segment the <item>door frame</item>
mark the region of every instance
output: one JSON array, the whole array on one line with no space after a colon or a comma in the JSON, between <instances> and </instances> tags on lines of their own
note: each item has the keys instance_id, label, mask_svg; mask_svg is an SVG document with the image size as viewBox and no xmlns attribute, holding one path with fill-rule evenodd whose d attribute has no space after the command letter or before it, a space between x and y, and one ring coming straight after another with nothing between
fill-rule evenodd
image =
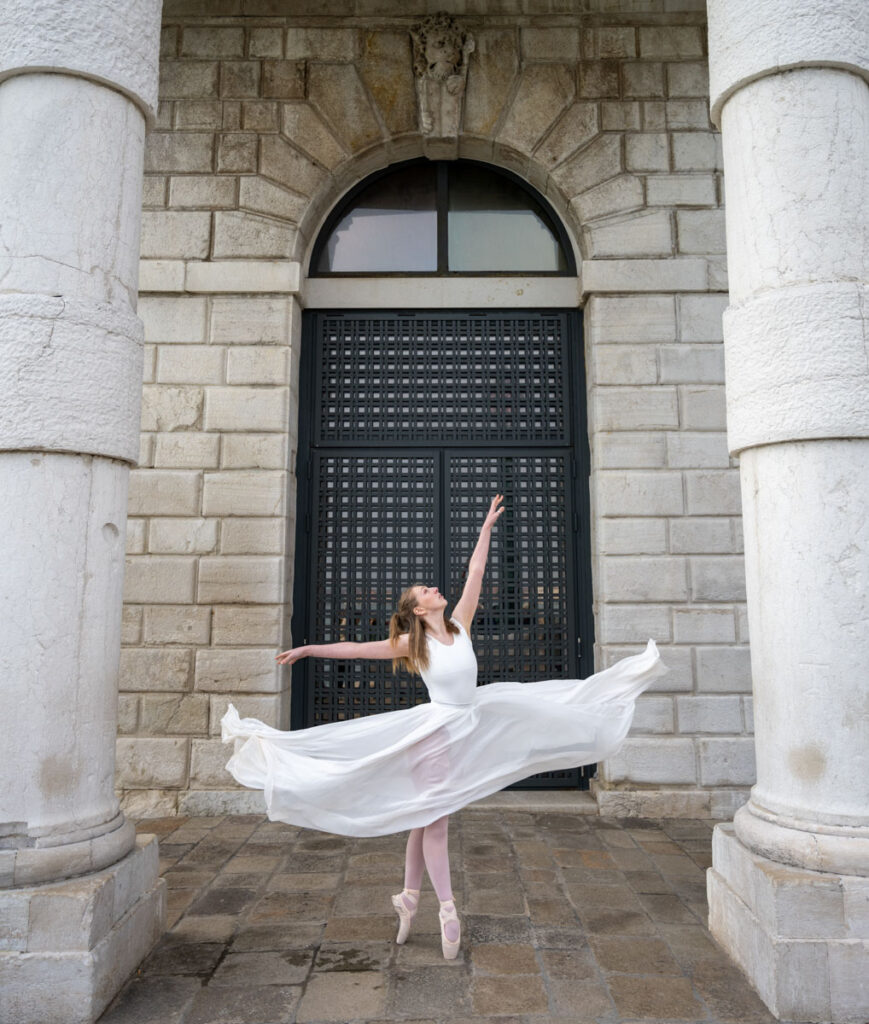
<instances>
[{"instance_id":1,"label":"door frame","mask_svg":"<svg viewBox=\"0 0 869 1024\"><path fill-rule=\"evenodd\" d=\"M569 433L573 454L570 487L575 520L573 525L572 568L578 592L568 597L574 609L575 626L581 647L571 656L582 678L594 672L594 625L590 501L590 456L588 430L585 356L582 311L575 307L542 307L532 309L523 304L516 307L450 309L460 315L496 316L500 314L527 315L531 313L566 315L570 388L568 396L571 411ZM397 315L444 316L444 308L339 308L329 309L317 307L303 312L301 336L296 474L297 488L293 595L293 610L291 622L292 645L299 645L321 639L308 636L310 609L308 601L312 569L312 488L313 464L312 437L313 415L319 403L315 391L317 375L316 326L319 317L333 315L374 317ZM291 689L291 729L306 718L307 672L303 670ZM501 446L506 454L513 448L558 447L549 442L539 442ZM466 443L431 447L474 447L474 442ZM577 600L582 592L588 595L588 601Z\"/></svg>"}]
</instances>

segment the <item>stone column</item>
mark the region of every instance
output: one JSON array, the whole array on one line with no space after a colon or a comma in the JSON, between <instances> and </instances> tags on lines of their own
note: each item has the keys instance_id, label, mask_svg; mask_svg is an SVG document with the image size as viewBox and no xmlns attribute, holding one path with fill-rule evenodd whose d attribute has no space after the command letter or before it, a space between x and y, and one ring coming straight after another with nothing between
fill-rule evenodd
<instances>
[{"instance_id":1,"label":"stone column","mask_svg":"<svg viewBox=\"0 0 869 1024\"><path fill-rule=\"evenodd\" d=\"M727 201L726 216L730 301L724 320L729 450L740 455L757 753L757 784L732 825L716 826L708 882L711 931L748 975L774 1014L793 1021L864 1022L869 1004L869 434L869 362L867 358L867 211L869 207L869 7L861 0L806 4L795 0L708 0L712 116L722 130Z\"/></svg>"},{"instance_id":2,"label":"stone column","mask_svg":"<svg viewBox=\"0 0 869 1024\"><path fill-rule=\"evenodd\" d=\"M0 765L0 1019L19 1023L93 1021L163 930L166 890L158 875L155 837L139 838L120 811L113 787L122 583L128 472L137 455L143 343L136 307L144 132L156 102L161 0L40 0L5 0L0 17L0 562L0 652L4 747Z\"/></svg>"}]
</instances>

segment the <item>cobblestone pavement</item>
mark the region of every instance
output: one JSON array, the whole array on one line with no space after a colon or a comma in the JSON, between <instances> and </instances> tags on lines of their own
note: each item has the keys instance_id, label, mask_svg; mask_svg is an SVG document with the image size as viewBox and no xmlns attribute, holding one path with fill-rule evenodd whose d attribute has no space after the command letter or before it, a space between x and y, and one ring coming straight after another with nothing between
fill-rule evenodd
<instances>
[{"instance_id":1,"label":"cobblestone pavement","mask_svg":"<svg viewBox=\"0 0 869 1024\"><path fill-rule=\"evenodd\" d=\"M455 962L441 959L434 892L424 887L413 933L404 947L393 944L396 925L388 895L401 889L404 836L352 840L270 822L260 816L144 820L138 829L158 834L169 898L168 931L100 1020L100 1024L280 1024L294 1022L404 1021L419 1024L468 1024L482 1017L491 1024L617 1024L622 1021L774 1021L750 985L706 931L705 870L710 861L711 820L640 820L525 812L465 810L450 819L454 889L464 921L463 949Z\"/></svg>"}]
</instances>

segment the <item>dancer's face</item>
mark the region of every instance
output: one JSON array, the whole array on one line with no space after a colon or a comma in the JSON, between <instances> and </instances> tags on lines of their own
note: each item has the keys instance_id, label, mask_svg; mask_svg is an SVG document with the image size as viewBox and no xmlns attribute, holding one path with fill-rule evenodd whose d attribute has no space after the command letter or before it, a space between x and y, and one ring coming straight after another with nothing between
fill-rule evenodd
<instances>
[{"instance_id":1,"label":"dancer's face","mask_svg":"<svg viewBox=\"0 0 869 1024\"><path fill-rule=\"evenodd\" d=\"M416 587L416 599L417 603L416 607L426 612L442 610L446 606L447 602L446 598L441 595L437 587L420 585ZM415 614L422 614L418 610Z\"/></svg>"}]
</instances>

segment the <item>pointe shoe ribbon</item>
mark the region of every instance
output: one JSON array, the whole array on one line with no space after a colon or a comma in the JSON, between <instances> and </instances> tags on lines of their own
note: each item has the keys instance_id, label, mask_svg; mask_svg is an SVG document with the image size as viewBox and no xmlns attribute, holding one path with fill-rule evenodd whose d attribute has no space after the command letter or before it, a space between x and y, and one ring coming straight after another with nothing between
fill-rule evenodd
<instances>
[{"instance_id":1,"label":"pointe shoe ribbon","mask_svg":"<svg viewBox=\"0 0 869 1024\"><path fill-rule=\"evenodd\" d=\"M399 929L396 939L396 944L404 944L411 929L411 926L417 910L419 895L419 890L413 890L405 888L401 893L390 896L393 906L399 918ZM413 907L408 907L406 898L413 901Z\"/></svg>"},{"instance_id":2,"label":"pointe shoe ribbon","mask_svg":"<svg viewBox=\"0 0 869 1024\"><path fill-rule=\"evenodd\" d=\"M451 960L456 958L461 944L461 927L454 901L451 900L440 902L439 916L441 932L443 955L445 959ZM451 922L455 922L458 927L457 937L453 940L447 937L446 926Z\"/></svg>"}]
</instances>

